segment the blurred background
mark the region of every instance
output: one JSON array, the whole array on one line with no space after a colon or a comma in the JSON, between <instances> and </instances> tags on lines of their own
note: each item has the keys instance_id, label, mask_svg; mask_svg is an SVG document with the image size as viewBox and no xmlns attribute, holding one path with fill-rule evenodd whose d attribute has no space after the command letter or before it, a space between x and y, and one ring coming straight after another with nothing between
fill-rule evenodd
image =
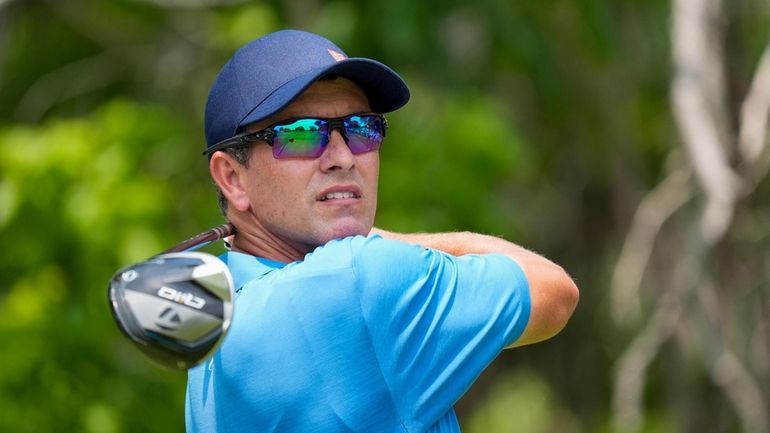
<instances>
[{"instance_id":1,"label":"blurred background","mask_svg":"<svg viewBox=\"0 0 770 433\"><path fill-rule=\"evenodd\" d=\"M0 432L182 432L185 375L162 370L149 362L121 336L108 310L106 289L111 273L221 222L204 157L202 114L209 85L220 67L237 47L267 32L286 27L315 31L333 40L349 54L380 59L401 73L413 91L410 104L389 116L391 127L383 150L378 226L397 231L469 230L505 236L564 265L581 287L581 303L567 328L552 341L504 352L458 403L457 410L465 433L502 432L752 432L770 432L770 182L767 178L770 93L770 3L765 0L539 0L411 1L291 0L0 0L0 413Z\"/></svg>"}]
</instances>

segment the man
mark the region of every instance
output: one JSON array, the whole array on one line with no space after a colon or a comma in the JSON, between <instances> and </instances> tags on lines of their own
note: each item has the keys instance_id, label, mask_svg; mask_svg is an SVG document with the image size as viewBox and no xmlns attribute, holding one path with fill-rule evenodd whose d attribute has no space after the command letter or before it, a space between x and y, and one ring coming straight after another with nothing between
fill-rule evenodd
<instances>
[{"instance_id":1,"label":"man","mask_svg":"<svg viewBox=\"0 0 770 433\"><path fill-rule=\"evenodd\" d=\"M393 111L407 103L409 91L399 76L383 64L364 58L348 58L341 49L318 35L290 30L269 34L241 48L221 70L213 86L206 106L206 134L211 176L219 189L221 207L237 230L230 251L222 256L233 274L237 295L233 322L226 340L211 360L189 371L186 411L187 430L191 432L455 432L460 430L452 406L501 350L550 338L565 325L579 299L576 286L558 265L502 239L472 233L398 234L374 228L380 147L388 125L381 113Z\"/></svg>"}]
</instances>

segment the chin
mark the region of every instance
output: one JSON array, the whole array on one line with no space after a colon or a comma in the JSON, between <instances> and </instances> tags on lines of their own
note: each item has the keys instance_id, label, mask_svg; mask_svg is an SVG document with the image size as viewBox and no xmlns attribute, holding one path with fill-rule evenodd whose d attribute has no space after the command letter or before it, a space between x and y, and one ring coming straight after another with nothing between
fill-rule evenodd
<instances>
[{"instance_id":1,"label":"chin","mask_svg":"<svg viewBox=\"0 0 770 433\"><path fill-rule=\"evenodd\" d=\"M371 225L366 225L358 222L354 224L341 224L336 226L332 228L331 232L328 233L326 237L326 242L331 240L344 238L354 236L360 235L365 236L369 233L371 229Z\"/></svg>"}]
</instances>

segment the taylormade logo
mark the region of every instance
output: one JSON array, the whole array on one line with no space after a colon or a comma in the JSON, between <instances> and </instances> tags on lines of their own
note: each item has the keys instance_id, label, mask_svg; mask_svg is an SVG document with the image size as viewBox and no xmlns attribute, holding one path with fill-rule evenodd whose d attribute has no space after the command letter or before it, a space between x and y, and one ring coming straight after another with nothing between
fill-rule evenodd
<instances>
[{"instance_id":1,"label":"taylormade logo","mask_svg":"<svg viewBox=\"0 0 770 433\"><path fill-rule=\"evenodd\" d=\"M158 296L172 301L187 306L197 309L201 309L206 303L205 299L188 292L179 291L163 285L157 292Z\"/></svg>"}]
</instances>

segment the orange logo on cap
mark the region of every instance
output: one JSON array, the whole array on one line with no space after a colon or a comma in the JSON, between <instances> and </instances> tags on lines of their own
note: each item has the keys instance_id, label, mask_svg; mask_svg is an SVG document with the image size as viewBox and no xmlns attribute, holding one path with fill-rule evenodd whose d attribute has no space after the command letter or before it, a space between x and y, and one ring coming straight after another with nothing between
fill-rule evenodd
<instances>
[{"instance_id":1,"label":"orange logo on cap","mask_svg":"<svg viewBox=\"0 0 770 433\"><path fill-rule=\"evenodd\" d=\"M334 60L338 62L347 59L347 56L341 53L331 49L327 49L328 52Z\"/></svg>"}]
</instances>

